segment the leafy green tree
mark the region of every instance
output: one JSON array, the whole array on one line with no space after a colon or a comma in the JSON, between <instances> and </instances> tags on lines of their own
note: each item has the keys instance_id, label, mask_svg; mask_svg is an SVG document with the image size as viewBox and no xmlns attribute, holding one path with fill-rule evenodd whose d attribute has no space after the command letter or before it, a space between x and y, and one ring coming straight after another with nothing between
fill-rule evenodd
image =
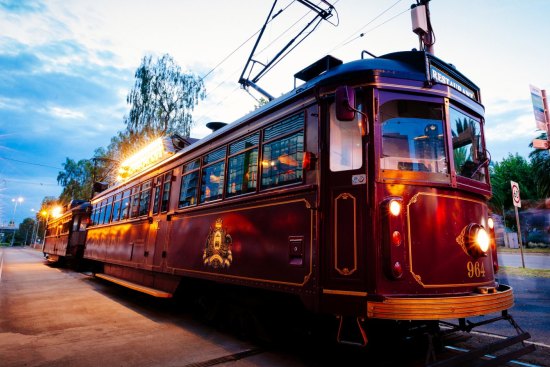
<instances>
[{"instance_id":1,"label":"leafy green tree","mask_svg":"<svg viewBox=\"0 0 550 367\"><path fill-rule=\"evenodd\" d=\"M32 237L33 232L36 221L34 219L30 218L25 218L21 224L19 226L18 230L16 234L16 240L22 245L28 245L31 243Z\"/></svg>"},{"instance_id":2,"label":"leafy green tree","mask_svg":"<svg viewBox=\"0 0 550 367\"><path fill-rule=\"evenodd\" d=\"M175 133L188 138L193 121L191 113L200 100L205 98L205 92L203 80L199 77L191 73L184 73L170 55L166 54L154 62L151 56L145 56L135 74L136 81L134 86L127 96L127 103L131 105L129 115L124 121L131 136L133 134L143 135L151 137Z\"/></svg>"},{"instance_id":3,"label":"leafy green tree","mask_svg":"<svg viewBox=\"0 0 550 367\"><path fill-rule=\"evenodd\" d=\"M490 203L494 211L500 212L504 209L509 208L513 206L512 199L511 186L510 181L518 182L520 186L522 200L531 199L538 199L538 198L531 166L527 160L516 153L515 155L509 154L507 158L490 166L492 188L493 192L493 196Z\"/></svg>"},{"instance_id":4,"label":"leafy green tree","mask_svg":"<svg viewBox=\"0 0 550 367\"><path fill-rule=\"evenodd\" d=\"M67 204L72 200L77 200L88 199L91 197L92 181L91 183L93 166L90 160L84 159L77 161L66 157L66 161L62 165L64 170L60 172L57 177L58 183L63 186L63 190L60 196L59 201L63 204Z\"/></svg>"}]
</instances>

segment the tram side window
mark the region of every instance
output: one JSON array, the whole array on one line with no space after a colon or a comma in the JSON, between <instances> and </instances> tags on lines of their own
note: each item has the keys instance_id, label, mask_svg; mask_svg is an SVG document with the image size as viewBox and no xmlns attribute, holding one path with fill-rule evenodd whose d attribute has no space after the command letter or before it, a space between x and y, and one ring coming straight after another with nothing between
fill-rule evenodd
<instances>
[{"instance_id":1,"label":"tram side window","mask_svg":"<svg viewBox=\"0 0 550 367\"><path fill-rule=\"evenodd\" d=\"M91 217L92 225L97 225L98 223L97 219L98 215L98 211L97 204L93 206L92 214Z\"/></svg>"},{"instance_id":2,"label":"tram side window","mask_svg":"<svg viewBox=\"0 0 550 367\"><path fill-rule=\"evenodd\" d=\"M153 198L153 204L152 213L154 214L158 214L160 205L160 197L162 186L162 176L157 176L154 181Z\"/></svg>"},{"instance_id":3,"label":"tram side window","mask_svg":"<svg viewBox=\"0 0 550 367\"><path fill-rule=\"evenodd\" d=\"M73 218L72 225L72 231L75 232L79 231L80 221L80 216L76 216Z\"/></svg>"},{"instance_id":4,"label":"tram side window","mask_svg":"<svg viewBox=\"0 0 550 367\"><path fill-rule=\"evenodd\" d=\"M259 133L257 133L230 145L229 149L231 156L228 161L228 175L226 189L226 193L227 197L233 196L256 191L257 183L258 155Z\"/></svg>"},{"instance_id":5,"label":"tram side window","mask_svg":"<svg viewBox=\"0 0 550 367\"><path fill-rule=\"evenodd\" d=\"M363 154L362 143L362 129L360 124L363 118L361 113L356 113L356 119L352 121L341 121L337 119L335 104L333 103L330 107L330 170L334 172L359 169L362 165ZM358 105L357 109L362 111L362 105Z\"/></svg>"},{"instance_id":6,"label":"tram side window","mask_svg":"<svg viewBox=\"0 0 550 367\"><path fill-rule=\"evenodd\" d=\"M381 169L439 173L448 174L448 168L444 135L443 108L441 104L410 100L393 100L383 104L380 108L380 120L382 131L382 155L379 160Z\"/></svg>"},{"instance_id":7,"label":"tram side window","mask_svg":"<svg viewBox=\"0 0 550 367\"><path fill-rule=\"evenodd\" d=\"M203 164L205 165L202 170L201 183L201 191L200 202L202 203L220 199L223 197L225 161L225 147L203 157ZM215 161L215 163L209 163Z\"/></svg>"},{"instance_id":8,"label":"tram side window","mask_svg":"<svg viewBox=\"0 0 550 367\"><path fill-rule=\"evenodd\" d=\"M120 220L124 220L129 218L130 198L130 190L127 190L123 192L123 196L121 204L121 209Z\"/></svg>"},{"instance_id":9,"label":"tram side window","mask_svg":"<svg viewBox=\"0 0 550 367\"><path fill-rule=\"evenodd\" d=\"M473 179L482 182L486 182L486 164L485 153L483 149L481 135L481 125L479 120L475 119L456 109L451 107L450 112L451 128L452 132L453 154L455 169L458 175L464 177Z\"/></svg>"},{"instance_id":10,"label":"tram side window","mask_svg":"<svg viewBox=\"0 0 550 367\"><path fill-rule=\"evenodd\" d=\"M196 205L197 201L197 196L198 182L200 163L200 158L193 161L185 164L184 164L182 172L183 174L181 182L180 195L178 206L180 208Z\"/></svg>"},{"instance_id":11,"label":"tram side window","mask_svg":"<svg viewBox=\"0 0 550 367\"><path fill-rule=\"evenodd\" d=\"M122 197L122 193L118 193L115 198L115 200L113 206L113 211L112 222L114 222L118 221L120 217L121 201Z\"/></svg>"},{"instance_id":12,"label":"tram side window","mask_svg":"<svg viewBox=\"0 0 550 367\"><path fill-rule=\"evenodd\" d=\"M172 176L172 172L171 172L164 174L164 181L162 194L161 205L161 212L165 212L168 211L171 188Z\"/></svg>"},{"instance_id":13,"label":"tram side window","mask_svg":"<svg viewBox=\"0 0 550 367\"><path fill-rule=\"evenodd\" d=\"M105 209L105 214L103 222L104 223L106 224L110 222L111 218L112 204L113 197L111 197L107 199L107 201Z\"/></svg>"},{"instance_id":14,"label":"tram side window","mask_svg":"<svg viewBox=\"0 0 550 367\"><path fill-rule=\"evenodd\" d=\"M143 216L148 214L149 210L150 201L151 193L151 181L147 181L141 185L140 203L139 208L139 216Z\"/></svg>"},{"instance_id":15,"label":"tram side window","mask_svg":"<svg viewBox=\"0 0 550 367\"><path fill-rule=\"evenodd\" d=\"M68 234L70 230L70 221L64 222L61 228L61 233L59 234Z\"/></svg>"},{"instance_id":16,"label":"tram side window","mask_svg":"<svg viewBox=\"0 0 550 367\"><path fill-rule=\"evenodd\" d=\"M130 208L130 218L134 218L138 216L139 212L139 201L140 197L139 186L134 186L136 187L132 188L132 192L130 200L131 207Z\"/></svg>"},{"instance_id":17,"label":"tram side window","mask_svg":"<svg viewBox=\"0 0 550 367\"><path fill-rule=\"evenodd\" d=\"M103 220L105 212L105 206L106 202L107 201L103 200L100 205L100 207L98 217L98 224L103 224Z\"/></svg>"},{"instance_id":18,"label":"tram side window","mask_svg":"<svg viewBox=\"0 0 550 367\"><path fill-rule=\"evenodd\" d=\"M261 188L263 189L285 185L302 181L303 175L302 163L304 148L304 135L303 130L305 119L305 113L299 113L275 124L265 129L264 132L262 151L262 161Z\"/></svg>"}]
</instances>

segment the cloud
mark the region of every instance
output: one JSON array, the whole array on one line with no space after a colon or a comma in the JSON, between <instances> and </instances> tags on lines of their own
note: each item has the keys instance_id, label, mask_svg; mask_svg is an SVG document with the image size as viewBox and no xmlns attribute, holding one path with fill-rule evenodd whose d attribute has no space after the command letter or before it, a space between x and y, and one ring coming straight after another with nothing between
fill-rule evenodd
<instances>
[{"instance_id":1,"label":"cloud","mask_svg":"<svg viewBox=\"0 0 550 367\"><path fill-rule=\"evenodd\" d=\"M83 119L85 116L82 112L76 111L70 109L58 107L50 107L50 110L49 108L51 114L57 117L69 119Z\"/></svg>"},{"instance_id":2,"label":"cloud","mask_svg":"<svg viewBox=\"0 0 550 367\"><path fill-rule=\"evenodd\" d=\"M32 13L41 12L45 10L45 5L41 1L37 0L28 0L24 1L18 0L0 0L0 8L12 13L20 14L27 13Z\"/></svg>"}]
</instances>

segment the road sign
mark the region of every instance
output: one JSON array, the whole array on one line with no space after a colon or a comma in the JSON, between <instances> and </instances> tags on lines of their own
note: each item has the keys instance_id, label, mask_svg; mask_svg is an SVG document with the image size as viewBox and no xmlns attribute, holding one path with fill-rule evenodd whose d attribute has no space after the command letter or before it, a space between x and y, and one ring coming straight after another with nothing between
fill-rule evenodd
<instances>
[{"instance_id":1,"label":"road sign","mask_svg":"<svg viewBox=\"0 0 550 367\"><path fill-rule=\"evenodd\" d=\"M521 203L520 194L519 184L513 181L509 181L511 182L512 194L513 203L515 207L521 207Z\"/></svg>"},{"instance_id":2,"label":"road sign","mask_svg":"<svg viewBox=\"0 0 550 367\"><path fill-rule=\"evenodd\" d=\"M548 140L540 139L535 139L531 142L533 143L533 148L536 149L540 149L544 150L549 149L549 142Z\"/></svg>"},{"instance_id":3,"label":"road sign","mask_svg":"<svg viewBox=\"0 0 550 367\"><path fill-rule=\"evenodd\" d=\"M531 96L532 100L535 117L536 125L539 130L547 131L547 121L545 112L545 108L542 91L538 88L532 85L530 85Z\"/></svg>"}]
</instances>

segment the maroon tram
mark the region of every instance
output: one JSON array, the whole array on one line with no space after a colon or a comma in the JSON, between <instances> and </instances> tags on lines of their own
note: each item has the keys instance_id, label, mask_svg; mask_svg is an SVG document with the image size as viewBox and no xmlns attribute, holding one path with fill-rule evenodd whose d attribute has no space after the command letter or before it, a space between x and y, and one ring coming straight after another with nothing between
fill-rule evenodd
<instances>
[{"instance_id":1,"label":"maroon tram","mask_svg":"<svg viewBox=\"0 0 550 367\"><path fill-rule=\"evenodd\" d=\"M86 238L86 229L90 221L91 206L89 202L83 201L72 201L67 207L63 214L48 221L45 236L43 248L42 250L47 260L52 262L75 261L79 261L83 256Z\"/></svg>"},{"instance_id":2,"label":"maroon tram","mask_svg":"<svg viewBox=\"0 0 550 367\"><path fill-rule=\"evenodd\" d=\"M498 267L492 222L487 205L491 192L488 168L489 158L484 139L484 109L478 87L452 66L424 51L409 51L346 63L328 56L294 75L305 84L187 147L130 175L127 179L92 198L92 217L84 257L101 265L96 275L159 297L171 297L184 277L264 289L295 295L311 312L334 315L340 320L338 339L346 341L343 329L349 319L359 332L361 345L367 343L369 320L428 321L458 318L463 326L465 318L505 311L513 306L513 289L494 280ZM133 161L126 166L141 166Z\"/></svg>"}]
</instances>

